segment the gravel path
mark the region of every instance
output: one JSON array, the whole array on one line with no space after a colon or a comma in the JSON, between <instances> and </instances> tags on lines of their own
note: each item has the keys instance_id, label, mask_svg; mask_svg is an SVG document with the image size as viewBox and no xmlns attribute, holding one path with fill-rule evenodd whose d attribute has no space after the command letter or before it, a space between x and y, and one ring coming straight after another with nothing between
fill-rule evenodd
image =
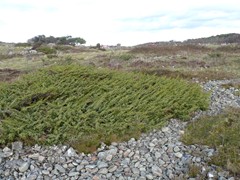
<instances>
[{"instance_id":1,"label":"gravel path","mask_svg":"<svg viewBox=\"0 0 240 180\"><path fill-rule=\"evenodd\" d=\"M127 142L119 143L113 143L108 147L103 144L101 148L96 152L92 154L78 154L71 147L65 146L59 146L43 147L36 145L33 147L23 147L22 142L14 142L11 147L6 147L0 150L0 179L25 179L29 180L42 179L91 179L95 180L106 179L135 179L139 180L152 179L195 179L189 177L189 169L195 167L199 167L201 172L197 179L229 179L234 180L227 171L218 171L219 168L213 165L208 165L207 162L216 151L206 146L193 145L189 146L184 145L180 140L181 133L183 135L186 123L173 118L168 124L160 130L152 132L148 134L143 134L139 140L131 139ZM221 88L222 84L240 80L226 80L224 81L210 81L202 86L206 90L212 92L211 101L211 105L208 111L204 112L198 112L192 120L195 120L203 114L208 114L213 115L221 113L223 109L229 106L240 107L240 98L233 94L236 90L232 88L228 89Z\"/></svg>"}]
</instances>

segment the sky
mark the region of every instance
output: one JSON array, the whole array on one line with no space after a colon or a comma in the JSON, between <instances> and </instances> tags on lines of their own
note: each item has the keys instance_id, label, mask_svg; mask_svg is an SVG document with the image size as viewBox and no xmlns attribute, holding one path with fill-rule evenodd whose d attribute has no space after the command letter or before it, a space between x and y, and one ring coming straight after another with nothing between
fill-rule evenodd
<instances>
[{"instance_id":1,"label":"sky","mask_svg":"<svg viewBox=\"0 0 240 180\"><path fill-rule=\"evenodd\" d=\"M7 42L24 42L33 37L39 35L52 36L57 37L70 35L74 37L80 37L86 40L88 45L95 45L98 43L105 45L115 45L119 43L126 46L136 45L142 43L173 40L176 41L182 41L188 39L204 37L228 33L240 33L240 1L238 0L149 0L0 0L0 41Z\"/></svg>"}]
</instances>

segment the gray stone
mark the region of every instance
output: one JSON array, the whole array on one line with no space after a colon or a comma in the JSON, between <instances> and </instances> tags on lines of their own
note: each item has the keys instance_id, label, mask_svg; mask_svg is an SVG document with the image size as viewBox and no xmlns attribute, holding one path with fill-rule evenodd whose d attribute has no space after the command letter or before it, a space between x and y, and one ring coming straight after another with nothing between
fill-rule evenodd
<instances>
[{"instance_id":1,"label":"gray stone","mask_svg":"<svg viewBox=\"0 0 240 180\"><path fill-rule=\"evenodd\" d=\"M84 165L78 165L76 169L76 171L81 171L84 167Z\"/></svg>"},{"instance_id":2,"label":"gray stone","mask_svg":"<svg viewBox=\"0 0 240 180\"><path fill-rule=\"evenodd\" d=\"M23 143L19 141L15 142L13 142L12 145L12 150L15 151L21 151L23 148Z\"/></svg>"},{"instance_id":3,"label":"gray stone","mask_svg":"<svg viewBox=\"0 0 240 180\"><path fill-rule=\"evenodd\" d=\"M166 133L170 131L171 130L167 127L163 127L162 130L162 132Z\"/></svg>"},{"instance_id":4,"label":"gray stone","mask_svg":"<svg viewBox=\"0 0 240 180\"><path fill-rule=\"evenodd\" d=\"M9 157L13 155L13 154L12 150L7 147L6 146L3 150L3 154L0 153L0 157Z\"/></svg>"},{"instance_id":5,"label":"gray stone","mask_svg":"<svg viewBox=\"0 0 240 180\"><path fill-rule=\"evenodd\" d=\"M197 162L201 162L201 158L199 157L198 157L194 160Z\"/></svg>"},{"instance_id":6,"label":"gray stone","mask_svg":"<svg viewBox=\"0 0 240 180\"><path fill-rule=\"evenodd\" d=\"M207 176L208 174L208 178L214 178L214 173L212 172L208 172Z\"/></svg>"},{"instance_id":7,"label":"gray stone","mask_svg":"<svg viewBox=\"0 0 240 180\"><path fill-rule=\"evenodd\" d=\"M155 154L155 158L158 159L162 156L161 153L157 152Z\"/></svg>"},{"instance_id":8,"label":"gray stone","mask_svg":"<svg viewBox=\"0 0 240 180\"><path fill-rule=\"evenodd\" d=\"M90 173L93 174L97 172L98 170L98 168L89 168L85 169Z\"/></svg>"},{"instance_id":9,"label":"gray stone","mask_svg":"<svg viewBox=\"0 0 240 180\"><path fill-rule=\"evenodd\" d=\"M132 150L128 149L123 153L124 157L128 157L128 155L132 152L130 151Z\"/></svg>"},{"instance_id":10,"label":"gray stone","mask_svg":"<svg viewBox=\"0 0 240 180\"><path fill-rule=\"evenodd\" d=\"M118 149L117 148L113 148L109 150L108 149L107 153L114 156L117 154Z\"/></svg>"},{"instance_id":11,"label":"gray stone","mask_svg":"<svg viewBox=\"0 0 240 180\"><path fill-rule=\"evenodd\" d=\"M68 165L68 169L69 167L70 169L74 167L75 166L71 163L69 163Z\"/></svg>"},{"instance_id":12,"label":"gray stone","mask_svg":"<svg viewBox=\"0 0 240 180\"><path fill-rule=\"evenodd\" d=\"M135 163L134 167L136 167L136 168L140 166L140 162L139 161Z\"/></svg>"},{"instance_id":13,"label":"gray stone","mask_svg":"<svg viewBox=\"0 0 240 180\"><path fill-rule=\"evenodd\" d=\"M175 153L174 153L176 157L181 158L182 158L183 154L179 152Z\"/></svg>"},{"instance_id":14,"label":"gray stone","mask_svg":"<svg viewBox=\"0 0 240 180\"><path fill-rule=\"evenodd\" d=\"M8 169L6 170L5 170L4 174L5 176L9 176L10 174L10 170Z\"/></svg>"},{"instance_id":15,"label":"gray stone","mask_svg":"<svg viewBox=\"0 0 240 180\"><path fill-rule=\"evenodd\" d=\"M122 176L121 176L117 179L120 180L124 180L126 179Z\"/></svg>"},{"instance_id":16,"label":"gray stone","mask_svg":"<svg viewBox=\"0 0 240 180\"><path fill-rule=\"evenodd\" d=\"M139 168L140 172L145 172L146 170L146 168L145 167L141 167Z\"/></svg>"},{"instance_id":17,"label":"gray stone","mask_svg":"<svg viewBox=\"0 0 240 180\"><path fill-rule=\"evenodd\" d=\"M106 152L99 152L98 154L98 158L101 159L106 159L107 154L108 155Z\"/></svg>"},{"instance_id":18,"label":"gray stone","mask_svg":"<svg viewBox=\"0 0 240 180\"><path fill-rule=\"evenodd\" d=\"M39 159L40 155L39 153L34 153L36 154L30 154L28 157L35 160Z\"/></svg>"},{"instance_id":19,"label":"gray stone","mask_svg":"<svg viewBox=\"0 0 240 180\"><path fill-rule=\"evenodd\" d=\"M164 165L165 163L163 160L159 159L158 162L160 166Z\"/></svg>"},{"instance_id":20,"label":"gray stone","mask_svg":"<svg viewBox=\"0 0 240 180\"><path fill-rule=\"evenodd\" d=\"M90 163L86 160L82 160L80 164L83 165L88 165Z\"/></svg>"},{"instance_id":21,"label":"gray stone","mask_svg":"<svg viewBox=\"0 0 240 180\"><path fill-rule=\"evenodd\" d=\"M77 156L77 154L73 148L71 147L66 151L65 156L72 157Z\"/></svg>"},{"instance_id":22,"label":"gray stone","mask_svg":"<svg viewBox=\"0 0 240 180\"><path fill-rule=\"evenodd\" d=\"M132 168L132 170L133 174L138 175L140 174L140 172L138 168Z\"/></svg>"},{"instance_id":23,"label":"gray stone","mask_svg":"<svg viewBox=\"0 0 240 180\"><path fill-rule=\"evenodd\" d=\"M99 169L100 169L108 167L108 164L104 162L100 161L98 161L97 165Z\"/></svg>"},{"instance_id":24,"label":"gray stone","mask_svg":"<svg viewBox=\"0 0 240 180\"><path fill-rule=\"evenodd\" d=\"M150 180L154 179L154 178L152 174L148 174L147 173L146 178Z\"/></svg>"},{"instance_id":25,"label":"gray stone","mask_svg":"<svg viewBox=\"0 0 240 180\"><path fill-rule=\"evenodd\" d=\"M45 159L45 157L40 155L38 158L38 161L42 163Z\"/></svg>"},{"instance_id":26,"label":"gray stone","mask_svg":"<svg viewBox=\"0 0 240 180\"><path fill-rule=\"evenodd\" d=\"M23 172L27 171L30 165L28 162L24 162L24 164L23 162L19 168L19 171L22 172Z\"/></svg>"},{"instance_id":27,"label":"gray stone","mask_svg":"<svg viewBox=\"0 0 240 180\"><path fill-rule=\"evenodd\" d=\"M110 166L108 170L110 173L111 173L117 170L118 167L114 165L112 166Z\"/></svg>"},{"instance_id":28,"label":"gray stone","mask_svg":"<svg viewBox=\"0 0 240 180\"><path fill-rule=\"evenodd\" d=\"M128 158L126 158L122 160L121 164L122 166L126 166L130 163L130 159Z\"/></svg>"},{"instance_id":29,"label":"gray stone","mask_svg":"<svg viewBox=\"0 0 240 180\"><path fill-rule=\"evenodd\" d=\"M27 177L27 180L36 180L38 176L36 175L38 174L33 173L31 174Z\"/></svg>"},{"instance_id":30,"label":"gray stone","mask_svg":"<svg viewBox=\"0 0 240 180\"><path fill-rule=\"evenodd\" d=\"M153 174L154 175L158 176L162 176L162 171L157 165L153 165L151 169Z\"/></svg>"},{"instance_id":31,"label":"gray stone","mask_svg":"<svg viewBox=\"0 0 240 180\"><path fill-rule=\"evenodd\" d=\"M90 165L86 165L85 168L87 168L91 169L96 168L96 165L92 164Z\"/></svg>"},{"instance_id":32,"label":"gray stone","mask_svg":"<svg viewBox=\"0 0 240 180\"><path fill-rule=\"evenodd\" d=\"M78 172L71 172L67 175L70 177L75 176L79 176L81 174Z\"/></svg>"},{"instance_id":33,"label":"gray stone","mask_svg":"<svg viewBox=\"0 0 240 180\"><path fill-rule=\"evenodd\" d=\"M106 160L109 161L111 161L113 157L113 155L109 154L106 156Z\"/></svg>"},{"instance_id":34,"label":"gray stone","mask_svg":"<svg viewBox=\"0 0 240 180\"><path fill-rule=\"evenodd\" d=\"M108 169L106 168L102 168L104 169L101 169L97 172L100 174L107 174L108 173Z\"/></svg>"},{"instance_id":35,"label":"gray stone","mask_svg":"<svg viewBox=\"0 0 240 180\"><path fill-rule=\"evenodd\" d=\"M155 147L155 144L151 142L149 144L150 147Z\"/></svg>"},{"instance_id":36,"label":"gray stone","mask_svg":"<svg viewBox=\"0 0 240 180\"><path fill-rule=\"evenodd\" d=\"M162 159L164 162L168 162L169 161L169 157L165 154L162 155Z\"/></svg>"},{"instance_id":37,"label":"gray stone","mask_svg":"<svg viewBox=\"0 0 240 180\"><path fill-rule=\"evenodd\" d=\"M8 152L12 152L10 148L6 147L2 150L4 153Z\"/></svg>"},{"instance_id":38,"label":"gray stone","mask_svg":"<svg viewBox=\"0 0 240 180\"><path fill-rule=\"evenodd\" d=\"M100 177L96 175L92 177L92 180L100 180Z\"/></svg>"},{"instance_id":39,"label":"gray stone","mask_svg":"<svg viewBox=\"0 0 240 180\"><path fill-rule=\"evenodd\" d=\"M55 165L55 169L59 171L61 173L65 173L66 172L65 167L64 169L61 165L57 164Z\"/></svg>"},{"instance_id":40,"label":"gray stone","mask_svg":"<svg viewBox=\"0 0 240 180\"><path fill-rule=\"evenodd\" d=\"M50 173L48 170L44 170L43 169L42 174L47 175L51 174Z\"/></svg>"},{"instance_id":41,"label":"gray stone","mask_svg":"<svg viewBox=\"0 0 240 180\"><path fill-rule=\"evenodd\" d=\"M133 150L131 153L130 151L130 155L129 153L128 157L132 157L134 154Z\"/></svg>"},{"instance_id":42,"label":"gray stone","mask_svg":"<svg viewBox=\"0 0 240 180\"><path fill-rule=\"evenodd\" d=\"M112 179L112 173L107 173L106 176L107 179Z\"/></svg>"},{"instance_id":43,"label":"gray stone","mask_svg":"<svg viewBox=\"0 0 240 180\"><path fill-rule=\"evenodd\" d=\"M175 146L173 150L174 150L175 153L179 152L180 150L178 146Z\"/></svg>"}]
</instances>

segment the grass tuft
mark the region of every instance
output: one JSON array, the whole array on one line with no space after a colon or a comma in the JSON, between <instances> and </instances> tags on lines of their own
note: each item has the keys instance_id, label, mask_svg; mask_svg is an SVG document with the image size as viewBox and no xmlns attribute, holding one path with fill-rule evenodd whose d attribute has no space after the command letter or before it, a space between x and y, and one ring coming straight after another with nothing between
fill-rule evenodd
<instances>
[{"instance_id":1,"label":"grass tuft","mask_svg":"<svg viewBox=\"0 0 240 180\"><path fill-rule=\"evenodd\" d=\"M198 166L194 164L190 164L189 167L189 172L188 173L189 177L194 178L196 178L198 174L199 175L201 172L201 168Z\"/></svg>"},{"instance_id":2,"label":"grass tuft","mask_svg":"<svg viewBox=\"0 0 240 180\"><path fill-rule=\"evenodd\" d=\"M240 170L240 143L239 139L240 135L240 109L227 109L224 114L216 116L207 116L203 117L197 121L190 124L182 138L183 142L187 144L200 144L207 145L218 149L218 154L212 158L212 163L226 168L234 173L239 174Z\"/></svg>"}]
</instances>

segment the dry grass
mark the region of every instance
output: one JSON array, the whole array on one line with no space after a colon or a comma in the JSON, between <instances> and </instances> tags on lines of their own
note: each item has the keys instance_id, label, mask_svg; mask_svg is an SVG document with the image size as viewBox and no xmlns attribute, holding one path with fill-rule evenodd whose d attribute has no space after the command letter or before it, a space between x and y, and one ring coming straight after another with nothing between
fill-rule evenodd
<instances>
[{"instance_id":1,"label":"dry grass","mask_svg":"<svg viewBox=\"0 0 240 180\"><path fill-rule=\"evenodd\" d=\"M196 176L200 174L201 174L201 168L198 166L194 164L190 164L189 167L189 172L188 173L189 177L194 178L198 177Z\"/></svg>"},{"instance_id":2,"label":"dry grass","mask_svg":"<svg viewBox=\"0 0 240 180\"><path fill-rule=\"evenodd\" d=\"M185 45L174 46L166 45L164 46L146 46L136 47L131 49L99 51L95 49L91 49L86 47L78 47L58 46L54 47L59 51L57 55L53 57L41 56L36 56L16 57L7 59L0 61L0 68L3 69L7 68L28 71L37 69L55 64L70 64L68 63L78 64L115 69L120 69L128 71L138 71L150 74L156 74L160 76L179 77L190 80L195 79L202 81L206 81L210 79L215 79L240 78L240 53L238 52L239 46L207 46ZM19 53L19 48L15 50ZM12 46L10 50L14 50ZM4 52L6 52L6 46L5 48Z\"/></svg>"},{"instance_id":3,"label":"dry grass","mask_svg":"<svg viewBox=\"0 0 240 180\"><path fill-rule=\"evenodd\" d=\"M240 171L240 143L239 139L240 135L240 109L229 109L224 112L226 113L216 116L206 116L199 119L198 121L190 123L185 133L181 139L187 144L201 144L210 146L215 148L218 150L218 154L213 157L211 161L212 163L223 167L229 170L237 176Z\"/></svg>"},{"instance_id":4,"label":"dry grass","mask_svg":"<svg viewBox=\"0 0 240 180\"><path fill-rule=\"evenodd\" d=\"M22 72L17 70L9 69L0 69L0 82L11 82L15 80L22 74L24 73Z\"/></svg>"},{"instance_id":5,"label":"dry grass","mask_svg":"<svg viewBox=\"0 0 240 180\"><path fill-rule=\"evenodd\" d=\"M222 87L227 88L227 89L232 88L239 89L240 91L240 82L234 82L230 83L222 85Z\"/></svg>"},{"instance_id":6,"label":"dry grass","mask_svg":"<svg viewBox=\"0 0 240 180\"><path fill-rule=\"evenodd\" d=\"M188 81L195 80L193 81L197 80L203 82L215 79L215 80L222 79L231 79L235 77L235 74L228 72L214 71L210 70L190 71L165 69L149 69L145 67L145 68L134 69L136 70L134 71L144 72L142 73L150 74L154 74L158 76L163 76L175 78L180 78L190 80ZM148 66L150 66L149 64Z\"/></svg>"},{"instance_id":7,"label":"dry grass","mask_svg":"<svg viewBox=\"0 0 240 180\"><path fill-rule=\"evenodd\" d=\"M174 55L188 53L199 53L208 52L212 49L210 49L204 46L190 45L179 45L173 46L175 45L156 46L151 46L152 45L148 46L144 46L136 47L129 52L134 53L148 54L163 55Z\"/></svg>"}]
</instances>

